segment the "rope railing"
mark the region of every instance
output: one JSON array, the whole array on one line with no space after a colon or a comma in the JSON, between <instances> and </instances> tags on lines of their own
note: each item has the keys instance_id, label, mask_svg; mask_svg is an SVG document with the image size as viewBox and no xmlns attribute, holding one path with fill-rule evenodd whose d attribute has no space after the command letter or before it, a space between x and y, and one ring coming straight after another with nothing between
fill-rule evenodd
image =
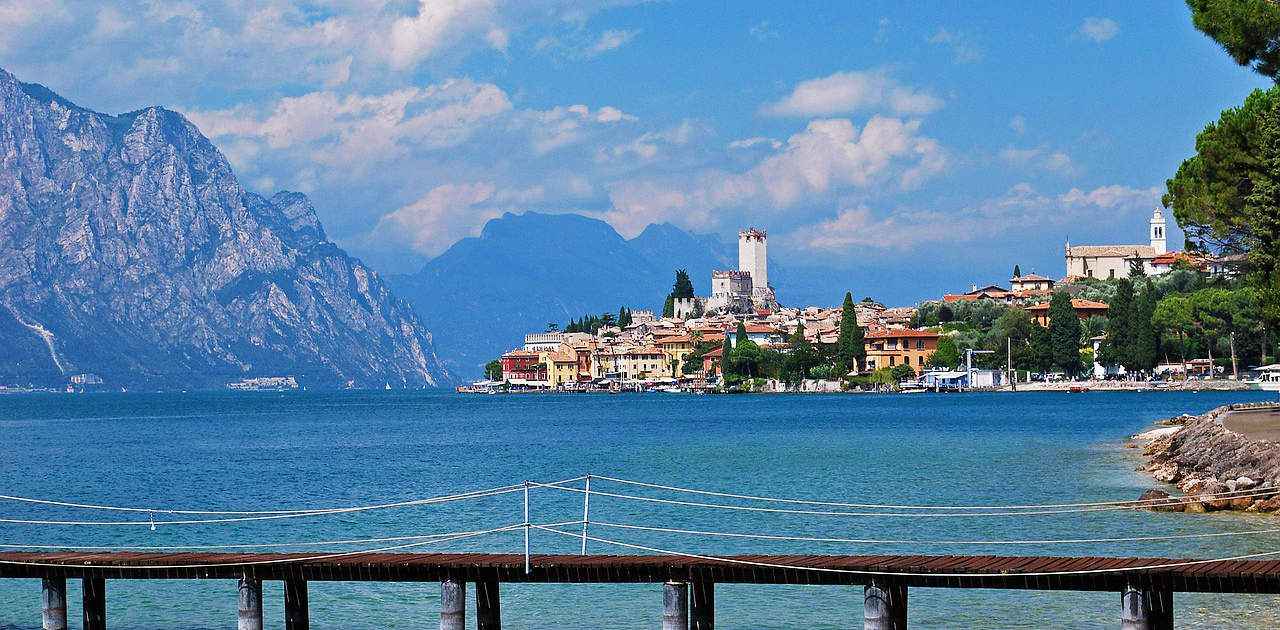
<instances>
[{"instance_id":1,"label":"rope railing","mask_svg":"<svg viewBox=\"0 0 1280 630\"><path fill-rule=\"evenodd\" d=\"M739 558L691 553L636 544L593 536L586 536L589 541L652 553L765 568L888 577L970 578L981 573L936 573L877 571L833 568L827 567L810 567L780 563L752 561ZM1073 570L1016 573L1018 578L1100 574L1144 571L1200 565L1228 561L1236 561L1278 556L1280 550L1269 551L1203 560L1192 560L1105 569ZM540 525L533 525L535 529L577 539L579 534Z\"/></svg>"}]
</instances>

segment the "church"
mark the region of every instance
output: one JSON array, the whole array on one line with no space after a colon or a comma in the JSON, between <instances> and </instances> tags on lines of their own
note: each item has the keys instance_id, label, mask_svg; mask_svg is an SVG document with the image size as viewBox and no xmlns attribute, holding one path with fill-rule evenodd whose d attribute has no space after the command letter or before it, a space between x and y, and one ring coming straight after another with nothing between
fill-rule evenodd
<instances>
[{"instance_id":1,"label":"church","mask_svg":"<svg viewBox=\"0 0 1280 630\"><path fill-rule=\"evenodd\" d=\"M1166 235L1166 221L1160 208L1156 208L1149 222L1149 245L1106 245L1072 246L1068 240L1065 248L1066 276L1086 278L1128 278L1132 264L1141 264L1147 275L1157 275L1169 269L1168 265L1154 264L1168 257Z\"/></svg>"}]
</instances>

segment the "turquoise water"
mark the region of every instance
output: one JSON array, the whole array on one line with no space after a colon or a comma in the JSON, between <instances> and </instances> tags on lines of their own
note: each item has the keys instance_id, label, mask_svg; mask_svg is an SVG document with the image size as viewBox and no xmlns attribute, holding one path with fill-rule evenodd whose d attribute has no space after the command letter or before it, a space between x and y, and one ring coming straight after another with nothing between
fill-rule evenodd
<instances>
[{"instance_id":1,"label":"turquoise water","mask_svg":"<svg viewBox=\"0 0 1280 630\"><path fill-rule=\"evenodd\" d=\"M1125 437L1164 417L1275 396L1258 393L1052 393L884 396L769 396L589 395L467 396L439 393L144 394L0 397L0 494L155 508L267 510L372 504L593 473L664 484L763 495L893 504L1035 504L1134 499L1154 482L1137 471L1141 452L1123 447ZM712 510L592 496L591 520L675 528L823 537L922 540L1064 539L1221 532L1280 527L1280 517L1243 514L1167 514L1109 511L1066 515L960 519L823 517ZM307 518L221 524L109 527L0 524L0 544L135 545L251 544L401 536L495 528L523 521L520 493L470 501ZM1131 555L1211 558L1280 549L1280 534L1136 543L1009 546L883 545L760 541L593 528L599 537L672 550L707 553L818 553ZM914 628L1116 627L1119 594L912 589L910 622ZM503 585L504 622L508 628L655 628L661 619L658 585ZM218 628L234 624L237 591L232 581L108 581L108 617L113 629ZM718 586L718 622L721 628L843 628L860 626L860 588ZM438 587L428 584L313 583L311 587L312 624L317 628L420 628L436 624ZM1273 596L1178 595L1176 605L1178 627L1273 627L1280 623L1280 602ZM0 629L40 627L38 580L0 580ZM147 515L77 510L0 501L0 517L44 520L147 520ZM581 519L582 494L542 489L531 492L532 521L546 523ZM523 551L523 533L509 532L419 548L423 551ZM577 553L580 542L549 533L533 532L534 553ZM267 625L281 627L281 587L267 583ZM596 482L592 489L667 498L679 495ZM630 553L593 541L594 553ZM78 584L71 582L70 607L78 611ZM375 548L393 542L322 549Z\"/></svg>"}]
</instances>

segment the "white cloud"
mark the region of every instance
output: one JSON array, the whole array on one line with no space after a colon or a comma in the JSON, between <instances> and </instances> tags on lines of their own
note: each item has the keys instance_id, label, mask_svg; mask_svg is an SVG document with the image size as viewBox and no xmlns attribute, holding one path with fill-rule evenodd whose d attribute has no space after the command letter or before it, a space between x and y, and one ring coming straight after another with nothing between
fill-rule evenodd
<instances>
[{"instance_id":1,"label":"white cloud","mask_svg":"<svg viewBox=\"0 0 1280 630\"><path fill-rule=\"evenodd\" d=\"M589 51L590 55L596 55L615 50L629 43L639 32L639 30L606 30L594 44L590 47Z\"/></svg>"},{"instance_id":2,"label":"white cloud","mask_svg":"<svg viewBox=\"0 0 1280 630\"><path fill-rule=\"evenodd\" d=\"M1020 136L1025 134L1027 129L1027 125L1025 117L1021 115L1015 115L1009 122L1009 126L1016 134Z\"/></svg>"},{"instance_id":3,"label":"white cloud","mask_svg":"<svg viewBox=\"0 0 1280 630\"><path fill-rule=\"evenodd\" d=\"M674 220L689 227L712 228L723 210L749 206L771 208L778 213L844 190L882 188L886 185L909 189L941 171L946 165L946 153L935 140L918 134L920 122L873 116L861 130L848 119L824 119L811 121L802 132L792 135L781 149L766 156L746 172L732 173L711 169L685 176L656 180L631 179L615 182L608 187L612 208L601 215L626 235L638 233L646 224Z\"/></svg>"},{"instance_id":4,"label":"white cloud","mask_svg":"<svg viewBox=\"0 0 1280 630\"><path fill-rule=\"evenodd\" d=\"M501 215L502 211L488 203L495 200L495 186L490 182L461 184L448 184L435 187L417 202L404 206L381 217L369 237L371 242L397 244L409 247L425 256L435 256L460 238L477 235L485 222Z\"/></svg>"},{"instance_id":5,"label":"white cloud","mask_svg":"<svg viewBox=\"0 0 1280 630\"><path fill-rule=\"evenodd\" d=\"M1083 169L1074 163L1070 156L1064 152L1051 150L1045 145L1033 148L1021 149L1010 145L1000 151L1000 158L1008 165L1042 170L1064 176L1071 176L1079 174Z\"/></svg>"},{"instance_id":6,"label":"white cloud","mask_svg":"<svg viewBox=\"0 0 1280 630\"><path fill-rule=\"evenodd\" d=\"M748 34L753 38L759 41L764 41L777 38L779 35L776 29L772 28L768 20L765 20L748 28Z\"/></svg>"},{"instance_id":7,"label":"white cloud","mask_svg":"<svg viewBox=\"0 0 1280 630\"><path fill-rule=\"evenodd\" d=\"M478 32L493 33L494 25L496 0L420 0L416 15L399 17L392 23L387 44L387 59L391 67L396 69L411 68L466 35ZM495 43L491 36L489 44Z\"/></svg>"},{"instance_id":8,"label":"white cloud","mask_svg":"<svg viewBox=\"0 0 1280 630\"><path fill-rule=\"evenodd\" d=\"M954 50L954 61L958 64L965 64L974 63L982 60L984 56L982 49L976 45L965 32L952 32L944 27L940 27L935 33L926 37L925 41L931 44L948 46Z\"/></svg>"},{"instance_id":9,"label":"white cloud","mask_svg":"<svg viewBox=\"0 0 1280 630\"><path fill-rule=\"evenodd\" d=\"M327 90L281 99L267 115L260 115L243 106L227 110L188 113L189 117L210 137L257 138L269 148L303 150L309 160L322 163L367 164L400 158L413 148L435 149L456 146L467 138L479 124L513 110L505 92L491 84L461 79L447 81L422 88L410 88L377 95L341 94Z\"/></svg>"},{"instance_id":10,"label":"white cloud","mask_svg":"<svg viewBox=\"0 0 1280 630\"><path fill-rule=\"evenodd\" d=\"M1101 42L1113 39L1119 33L1119 26L1117 22L1109 18L1086 17L1081 25L1078 32L1081 36L1096 42Z\"/></svg>"},{"instance_id":11,"label":"white cloud","mask_svg":"<svg viewBox=\"0 0 1280 630\"><path fill-rule=\"evenodd\" d=\"M1146 213L1159 199L1159 188L1138 189L1120 185L1103 186L1087 192L1076 188L1055 197L1039 193L1030 184L1020 183L1009 189L1004 195L954 210L899 208L891 212L877 213L865 204L839 211L836 216L796 230L784 239L785 247L796 250L818 250L855 257L864 256L866 250L884 251L889 250L907 251L942 243L980 242L1019 232L1027 226L1060 226L1115 218L1118 213Z\"/></svg>"},{"instance_id":12,"label":"white cloud","mask_svg":"<svg viewBox=\"0 0 1280 630\"><path fill-rule=\"evenodd\" d=\"M796 85L790 94L776 102L764 105L760 112L772 115L809 117L848 114L865 110L879 110L901 115L919 115L931 113L943 105L942 101L927 90L915 89L895 81L886 69L858 72L839 72L825 77L804 81Z\"/></svg>"},{"instance_id":13,"label":"white cloud","mask_svg":"<svg viewBox=\"0 0 1280 630\"><path fill-rule=\"evenodd\" d=\"M746 149L763 145L776 150L782 147L782 143L776 139L765 137L751 137L730 142L727 146L731 149Z\"/></svg>"}]
</instances>

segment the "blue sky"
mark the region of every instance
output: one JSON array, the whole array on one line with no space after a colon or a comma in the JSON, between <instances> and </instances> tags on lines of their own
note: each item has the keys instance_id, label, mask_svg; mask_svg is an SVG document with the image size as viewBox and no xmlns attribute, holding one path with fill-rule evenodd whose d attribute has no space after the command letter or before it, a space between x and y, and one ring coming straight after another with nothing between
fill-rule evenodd
<instances>
[{"instance_id":1,"label":"blue sky","mask_svg":"<svg viewBox=\"0 0 1280 630\"><path fill-rule=\"evenodd\" d=\"M730 237L743 225L768 228L772 263L795 271L797 301L852 290L906 303L977 283L1005 281L1012 266L1062 276L1062 244L1144 243L1147 221L1166 180L1191 152L1196 131L1266 81L1235 65L1192 25L1183 3L758 2L603 2L470 0L271 2L0 2L0 63L24 80L40 82L86 107L116 113L158 103L184 112L224 150L246 187L265 194L284 188L310 193L332 239L385 273L408 272L505 211L579 212L607 220L628 237L655 221Z\"/></svg>"}]
</instances>

